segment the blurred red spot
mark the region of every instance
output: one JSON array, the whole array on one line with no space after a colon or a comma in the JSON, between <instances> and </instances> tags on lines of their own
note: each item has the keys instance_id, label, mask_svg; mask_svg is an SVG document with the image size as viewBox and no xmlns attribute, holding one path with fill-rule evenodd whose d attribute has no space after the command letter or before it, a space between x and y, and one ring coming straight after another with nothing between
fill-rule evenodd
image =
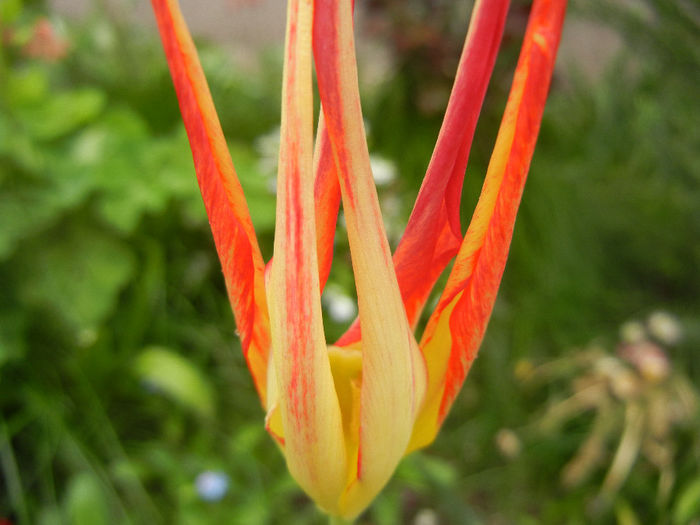
<instances>
[{"instance_id":1,"label":"blurred red spot","mask_svg":"<svg viewBox=\"0 0 700 525\"><path fill-rule=\"evenodd\" d=\"M32 35L30 39L25 45L22 50L25 55L30 57L42 59L48 61L57 61L63 58L67 54L68 46L68 41L57 34L53 25L47 18L40 18L34 25ZM5 525L1 521L0 525Z\"/></svg>"}]
</instances>

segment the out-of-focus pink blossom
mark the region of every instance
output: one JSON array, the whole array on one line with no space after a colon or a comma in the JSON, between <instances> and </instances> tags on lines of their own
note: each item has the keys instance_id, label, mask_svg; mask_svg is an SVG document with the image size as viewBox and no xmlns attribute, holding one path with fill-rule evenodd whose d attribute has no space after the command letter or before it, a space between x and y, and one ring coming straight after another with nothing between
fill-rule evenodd
<instances>
[{"instance_id":1,"label":"out-of-focus pink blossom","mask_svg":"<svg viewBox=\"0 0 700 525\"><path fill-rule=\"evenodd\" d=\"M33 28L31 37L22 49L23 54L30 57L37 58L47 61L52 62L60 60L66 56L69 46L68 40L58 34L53 24L48 18L43 17L38 19Z\"/></svg>"},{"instance_id":2,"label":"out-of-focus pink blossom","mask_svg":"<svg viewBox=\"0 0 700 525\"><path fill-rule=\"evenodd\" d=\"M646 341L634 344L622 345L618 351L621 357L635 366L643 378L654 383L661 381L667 378L670 372L670 365L668 357L662 348L654 343Z\"/></svg>"}]
</instances>

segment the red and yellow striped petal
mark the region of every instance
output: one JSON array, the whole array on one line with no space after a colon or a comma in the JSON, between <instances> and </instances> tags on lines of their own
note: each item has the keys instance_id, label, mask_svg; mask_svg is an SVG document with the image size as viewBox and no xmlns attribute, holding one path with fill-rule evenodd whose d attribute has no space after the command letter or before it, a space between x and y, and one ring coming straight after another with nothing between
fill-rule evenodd
<instances>
[{"instance_id":1,"label":"red and yellow striped petal","mask_svg":"<svg viewBox=\"0 0 700 525\"><path fill-rule=\"evenodd\" d=\"M460 224L460 206L462 186L475 128L500 44L509 4L508 0L478 0L474 8L455 81L437 143L405 232L394 255L394 262L409 320L415 326L433 285L449 262L457 253L462 240Z\"/></svg>"},{"instance_id":2,"label":"red and yellow striped petal","mask_svg":"<svg viewBox=\"0 0 700 525\"><path fill-rule=\"evenodd\" d=\"M536 141L553 70L566 7L566 0L535 0L505 112L477 206L445 289L421 340L421 347L428 367L429 381L425 405L416 425L410 448L419 448L431 442L457 394L476 355L489 319L504 269L512 235L517 211Z\"/></svg>"},{"instance_id":3,"label":"red and yellow striped petal","mask_svg":"<svg viewBox=\"0 0 700 525\"><path fill-rule=\"evenodd\" d=\"M478 0L474 8L454 84L438 139L422 185L405 231L393 256L393 261L407 315L412 328L416 325L426 301L435 283L447 265L458 252L462 239L460 223L460 206L462 186L475 128L500 44L509 4L509 0ZM337 343L341 345L351 344L361 338L357 321Z\"/></svg>"},{"instance_id":4,"label":"red and yellow striped petal","mask_svg":"<svg viewBox=\"0 0 700 525\"><path fill-rule=\"evenodd\" d=\"M236 174L214 106L195 48L176 0L151 0L192 151L198 181L205 205L241 340L242 348L259 394L265 405L267 368L270 339L268 316L264 286L264 265L242 189Z\"/></svg>"},{"instance_id":5,"label":"red and yellow striped petal","mask_svg":"<svg viewBox=\"0 0 700 525\"><path fill-rule=\"evenodd\" d=\"M319 119L316 142L314 153L314 196L316 204L316 222L318 259L320 286L322 291L329 276L333 256L333 245L341 197L340 188L332 148L326 127L322 110Z\"/></svg>"},{"instance_id":6,"label":"red and yellow striped petal","mask_svg":"<svg viewBox=\"0 0 700 525\"><path fill-rule=\"evenodd\" d=\"M349 479L353 480L341 500L340 509L343 517L353 517L364 509L388 480L402 457L411 434L415 417L422 401L425 381L424 365L406 318L379 207L378 199L371 171L360 106L352 27L352 5L350 0L317 0L314 18L314 50L319 90L326 123L337 166L357 291L360 322L362 327L361 356L361 381L359 419L359 447L356 464L349 464ZM345 351L357 353L358 347ZM348 450L349 458L354 457L353 451Z\"/></svg>"},{"instance_id":7,"label":"red and yellow striped petal","mask_svg":"<svg viewBox=\"0 0 700 525\"><path fill-rule=\"evenodd\" d=\"M320 110L314 154L314 165L316 213L317 242L320 284L322 292L330 272L333 256L333 246L338 215L341 199L341 191L331 143L325 123L325 118L322 109ZM354 11L354 0L352 6Z\"/></svg>"},{"instance_id":8,"label":"red and yellow striped petal","mask_svg":"<svg viewBox=\"0 0 700 525\"><path fill-rule=\"evenodd\" d=\"M311 35L313 14L313 0L289 0L288 11L283 96L280 157L277 190L277 217L273 260L268 276L267 289L270 314L275 385L270 391L268 426L281 424L285 455L290 472L306 492L327 512L338 513L338 499L346 484L347 471L342 419L323 331L316 241L313 164L312 156L313 136Z\"/></svg>"}]
</instances>

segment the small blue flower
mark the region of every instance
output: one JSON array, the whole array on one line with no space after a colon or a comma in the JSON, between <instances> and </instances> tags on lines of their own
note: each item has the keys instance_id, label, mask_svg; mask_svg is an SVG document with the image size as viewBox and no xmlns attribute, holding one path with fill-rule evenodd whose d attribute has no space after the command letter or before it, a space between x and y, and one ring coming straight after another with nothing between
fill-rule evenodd
<instances>
[{"instance_id":1,"label":"small blue flower","mask_svg":"<svg viewBox=\"0 0 700 525\"><path fill-rule=\"evenodd\" d=\"M198 494L202 500L212 502L218 501L222 499L228 491L230 483L230 479L228 475L220 471L204 471L197 476L195 483Z\"/></svg>"}]
</instances>

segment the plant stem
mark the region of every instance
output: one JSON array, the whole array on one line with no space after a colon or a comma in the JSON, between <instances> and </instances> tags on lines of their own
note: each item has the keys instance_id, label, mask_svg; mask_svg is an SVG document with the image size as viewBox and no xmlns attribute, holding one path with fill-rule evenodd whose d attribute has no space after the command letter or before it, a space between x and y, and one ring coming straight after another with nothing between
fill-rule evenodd
<instances>
[{"instance_id":1,"label":"plant stem","mask_svg":"<svg viewBox=\"0 0 700 525\"><path fill-rule=\"evenodd\" d=\"M332 525L352 525L354 522L354 520L346 520L340 517L336 516L329 516L329 524Z\"/></svg>"}]
</instances>

